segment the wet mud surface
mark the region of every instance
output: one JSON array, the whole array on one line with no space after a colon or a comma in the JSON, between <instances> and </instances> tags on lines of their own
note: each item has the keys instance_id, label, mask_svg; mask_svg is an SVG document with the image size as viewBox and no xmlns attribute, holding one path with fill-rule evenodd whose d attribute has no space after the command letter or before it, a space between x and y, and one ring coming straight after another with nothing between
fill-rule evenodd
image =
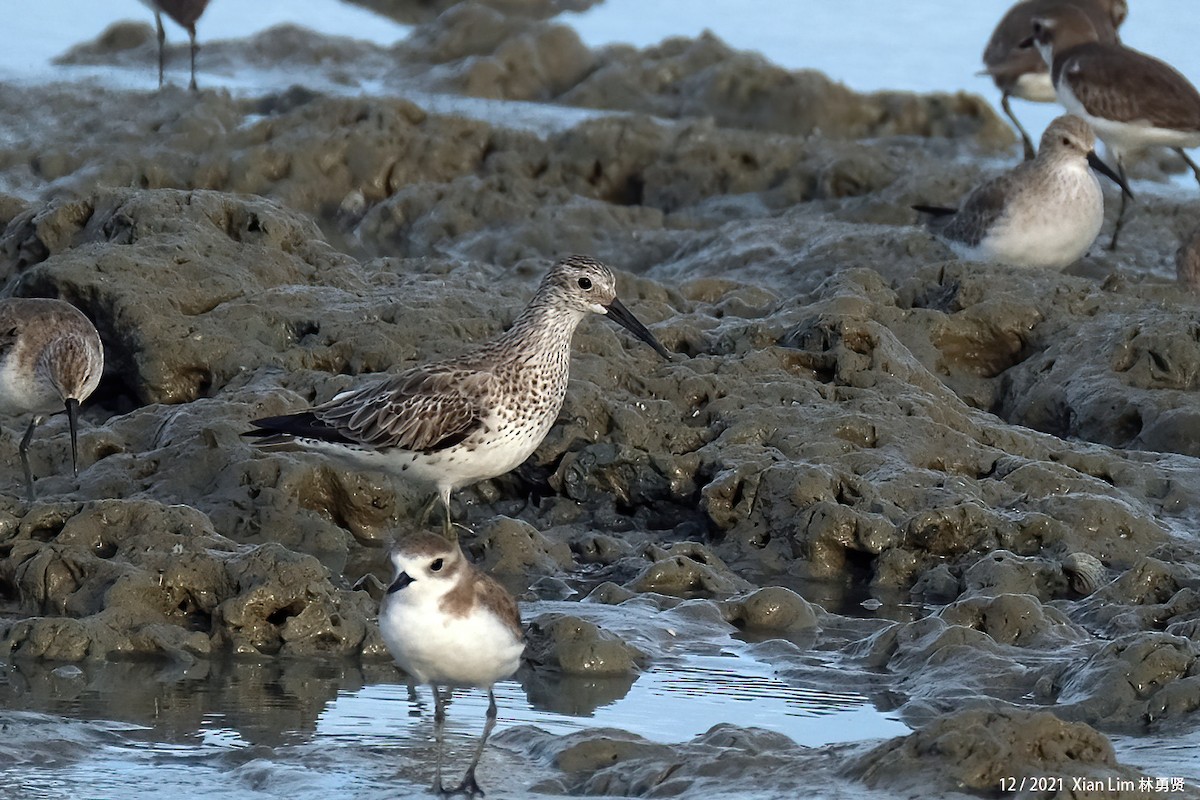
<instances>
[{"instance_id":1,"label":"wet mud surface","mask_svg":"<svg viewBox=\"0 0 1200 800\"><path fill-rule=\"evenodd\" d=\"M388 11L418 27L392 49L291 29L204 45L205 66L217 73L289 68L314 80L281 92L134 92L78 83L0 87L0 278L10 295L64 297L94 320L106 346L106 376L82 415L79 478L72 477L65 418L49 419L30 448L39 499L21 500L20 420L5 420L0 452L0 687L14 764L67 766L155 731L161 743L189 741L210 700L256 710L228 724L249 744L190 756L247 798L302 785L302 769L317 768L329 789L366 797L427 783L427 740L318 747L311 735L326 704L369 685L404 685L375 628L376 599L352 586L367 573L383 577L382 547L417 525L425 494L383 474L351 472L313 455L257 450L239 435L252 420L327 399L357 379L454 353L510 324L552 259L582 251L619 269L621 298L677 356L668 363L601 320L576 333L570 392L558 423L527 465L454 496L467 552L519 594L531 641L520 686L547 707L595 709L612 685L690 658L741 648L788 685L859 694L914 730L909 736L814 746L735 720L669 743L610 726L548 731L534 720L501 729L479 775L494 795L671 796L751 796L924 796L998 792L1008 777L1133 781L1177 775L1197 786L1200 764L1154 754L1195 740L1200 700L1200 294L1176 279L1175 252L1194 227L1200 199L1157 184L1171 160L1141 164L1138 200L1116 253L1098 247L1062 274L959 263L916 224L913 202L949 202L1016 157L1015 139L980 97L857 94L814 73L789 73L709 37L592 51L551 17L564 4L462 3L435 17L420 3ZM61 61L150 69L155 47L148 27L127 26L75 47ZM452 114L424 109L421 92L505 101ZM505 118L511 100L546 104L542 124ZM321 771L351 750L349 769Z\"/></svg>"}]
</instances>

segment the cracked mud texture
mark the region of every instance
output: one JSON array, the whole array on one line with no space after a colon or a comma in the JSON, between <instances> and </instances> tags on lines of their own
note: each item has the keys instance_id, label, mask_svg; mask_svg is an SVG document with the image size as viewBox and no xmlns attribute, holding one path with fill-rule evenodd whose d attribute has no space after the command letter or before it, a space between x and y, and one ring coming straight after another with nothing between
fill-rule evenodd
<instances>
[{"instance_id":1,"label":"cracked mud texture","mask_svg":"<svg viewBox=\"0 0 1200 800\"><path fill-rule=\"evenodd\" d=\"M239 436L252 418L302 409L370 375L453 354L509 325L553 258L586 251L621 269L620 297L678 357L668 363L599 318L576 334L571 387L558 423L526 466L454 496L468 553L531 600L586 596L578 614L540 615L534 659L549 673L630 675L665 656L666 632L639 633L610 616L650 602L691 615L698 628L743 631L760 659L797 681L869 693L918 731L888 743L805 750L777 734L723 725L683 745L656 745L624 732L589 730L563 738L520 727L496 737L553 773L542 785L567 794L634 794L729 790L746 774L767 775L780 796L804 784L805 766L867 792L985 790L1008 762L1027 759L1037 774L1135 776L1117 761L1106 733L1162 738L1194 732L1200 703L1200 301L1175 283L1175 248L1194 227L1200 201L1142 193L1116 254L1097 247L1062 274L958 263L915 224L912 202L949 202L1014 157L1012 136L980 98L854 93L815 74L786 72L707 36L648 48L588 50L544 10L518 15L501 3L456 5L389 50L287 28L204 47L215 70L273 60L357 85L386 76L393 86L614 110L541 126L430 112L404 97L347 97L312 88L238 98L220 90L142 94L67 85L0 87L0 112L24 120L1 150L0 277L10 295L64 297L95 321L106 346L106 377L82 415L79 480L71 477L65 419L46 421L30 447L39 500L21 502L17 439L25 420L5 420L0 450L0 656L11 662L157 656L192 664L227 655L353 657L386 664L369 594L350 587L367 572L382 576L382 545L418 524L425 493L382 474L351 472L311 454L260 451ZM75 48L66 62L150 64L154 39L129 32ZM922 607L890 620L842 601L858 588Z\"/></svg>"}]
</instances>

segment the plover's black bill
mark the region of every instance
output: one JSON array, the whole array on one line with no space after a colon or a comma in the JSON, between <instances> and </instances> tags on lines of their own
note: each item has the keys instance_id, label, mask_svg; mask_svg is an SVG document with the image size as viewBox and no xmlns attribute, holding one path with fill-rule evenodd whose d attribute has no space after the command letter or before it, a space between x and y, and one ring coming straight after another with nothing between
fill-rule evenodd
<instances>
[{"instance_id":1,"label":"plover's black bill","mask_svg":"<svg viewBox=\"0 0 1200 800\"><path fill-rule=\"evenodd\" d=\"M405 588L409 585L414 582L414 579L405 572L401 572L394 582L387 588L386 593L391 594L401 590Z\"/></svg>"},{"instance_id":2,"label":"plover's black bill","mask_svg":"<svg viewBox=\"0 0 1200 800\"><path fill-rule=\"evenodd\" d=\"M1110 179L1120 187L1125 195L1130 199L1134 199L1134 196L1125 180L1119 174L1115 172L1097 156L1094 151L1090 151L1087 155L1087 160L1090 167Z\"/></svg>"},{"instance_id":3,"label":"plover's black bill","mask_svg":"<svg viewBox=\"0 0 1200 800\"><path fill-rule=\"evenodd\" d=\"M68 419L71 444L73 471L76 477L78 476L77 463L78 463L77 448L77 420L80 404L79 400L72 398L68 398L65 402L65 406Z\"/></svg>"},{"instance_id":4,"label":"plover's black bill","mask_svg":"<svg viewBox=\"0 0 1200 800\"><path fill-rule=\"evenodd\" d=\"M610 304L606 306L608 316L650 346L666 360L670 360L672 354L662 346L652 334L618 299L614 298Z\"/></svg>"}]
</instances>

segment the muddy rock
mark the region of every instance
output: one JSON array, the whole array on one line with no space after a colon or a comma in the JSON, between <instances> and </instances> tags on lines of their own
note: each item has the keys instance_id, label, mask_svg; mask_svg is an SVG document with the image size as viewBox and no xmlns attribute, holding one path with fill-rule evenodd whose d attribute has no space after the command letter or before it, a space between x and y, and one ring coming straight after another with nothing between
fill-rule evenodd
<instances>
[{"instance_id":1,"label":"muddy rock","mask_svg":"<svg viewBox=\"0 0 1200 800\"><path fill-rule=\"evenodd\" d=\"M952 792L964 788L976 792L996 792L1004 779L1060 777L1068 786L1077 778L1137 780L1141 773L1118 765L1110 742L1100 733L1081 723L1064 722L1051 713L1008 710L969 710L941 718L918 733L889 741L855 760L849 772L870 786L901 792L917 791ZM1123 796L1132 798L1144 796L1132 793Z\"/></svg>"},{"instance_id":2,"label":"muddy rock","mask_svg":"<svg viewBox=\"0 0 1200 800\"><path fill-rule=\"evenodd\" d=\"M1059 715L1066 719L1086 719L1091 724L1111 730L1141 732L1150 727L1176 727L1187 722L1190 716L1200 705L1200 642L1164 633L1145 632L1128 635L1107 644L1084 663L1067 670L1063 676L1059 698Z\"/></svg>"},{"instance_id":3,"label":"muddy rock","mask_svg":"<svg viewBox=\"0 0 1200 800\"><path fill-rule=\"evenodd\" d=\"M815 628L818 624L818 614L814 607L793 591L785 588L768 586L754 591L742 597L733 598L720 604L725 619L738 627L758 632L782 633L795 630Z\"/></svg>"},{"instance_id":4,"label":"muddy rock","mask_svg":"<svg viewBox=\"0 0 1200 800\"><path fill-rule=\"evenodd\" d=\"M571 569L574 564L570 549L566 544L549 539L527 522L506 517L496 517L482 525L477 532L478 539L468 548L473 552L477 550L483 552L483 558L479 565L485 572L506 574L521 573L550 574Z\"/></svg>"},{"instance_id":5,"label":"muddy rock","mask_svg":"<svg viewBox=\"0 0 1200 800\"><path fill-rule=\"evenodd\" d=\"M351 2L403 23L425 22L436 17L447 9L461 5L482 5L513 16L525 16L533 18L551 17L566 11L584 11L598 0L472 0L464 4L459 0L348 0Z\"/></svg>"},{"instance_id":6,"label":"muddy rock","mask_svg":"<svg viewBox=\"0 0 1200 800\"><path fill-rule=\"evenodd\" d=\"M338 590L330 584L328 571L314 558L290 553L277 544L240 548L215 532L206 517L187 506L163 506L152 501L111 501L34 508L8 538L3 581L24 613L20 620L6 624L0 644L9 657L75 661L86 658L159 655L188 659L224 650L256 654L359 653L374 647L366 622L374 611L364 606L359 595Z\"/></svg>"},{"instance_id":7,"label":"muddy rock","mask_svg":"<svg viewBox=\"0 0 1200 800\"><path fill-rule=\"evenodd\" d=\"M608 676L627 674L637 670L646 663L646 656L610 631L603 630L593 623L569 615L547 614L530 621L526 657L532 664L561 671L569 675Z\"/></svg>"},{"instance_id":8,"label":"muddy rock","mask_svg":"<svg viewBox=\"0 0 1200 800\"><path fill-rule=\"evenodd\" d=\"M655 743L615 729L593 729L558 737L528 726L510 729L498 735L496 742L525 751L535 760L549 762L564 774L559 778L553 778L534 787L534 791L582 796L675 796L684 792L709 793L719 786L750 779L754 775L771 774L772 786L783 795L800 792L807 783L802 774L804 750L782 734L758 729L719 725L683 744L671 746Z\"/></svg>"}]
</instances>

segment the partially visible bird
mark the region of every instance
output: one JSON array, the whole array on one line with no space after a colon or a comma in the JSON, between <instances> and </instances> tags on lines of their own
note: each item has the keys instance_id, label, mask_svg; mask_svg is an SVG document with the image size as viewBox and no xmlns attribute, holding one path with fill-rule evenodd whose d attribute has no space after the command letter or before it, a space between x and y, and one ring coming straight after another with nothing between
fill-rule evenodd
<instances>
[{"instance_id":1,"label":"partially visible bird","mask_svg":"<svg viewBox=\"0 0 1200 800\"><path fill-rule=\"evenodd\" d=\"M1035 160L1023 162L1013 169L987 181L968 194L958 209L919 205L914 209L929 214L928 228L964 260L996 262L1025 267L1061 268L1079 259L1096 238L1103 224L1103 194L1093 169L1114 180L1128 194L1128 186L1093 153L1094 136L1088 125L1077 117L1066 115L1056 118L1045 130Z\"/></svg>"},{"instance_id":2,"label":"partially visible bird","mask_svg":"<svg viewBox=\"0 0 1200 800\"><path fill-rule=\"evenodd\" d=\"M159 88L164 84L165 51L165 32L161 18L164 13L188 32L190 42L191 68L190 90L197 91L195 72L195 60L197 49L195 24L205 11L209 0L140 0L154 11L157 29L159 78Z\"/></svg>"},{"instance_id":3,"label":"partially visible bird","mask_svg":"<svg viewBox=\"0 0 1200 800\"><path fill-rule=\"evenodd\" d=\"M1010 96L1036 102L1055 102L1056 97L1047 66L1031 40L1032 20L1038 16L1052 13L1058 8L1069 3L1078 7L1087 17L1095 29L1099 41L1119 42L1117 30L1126 18L1128 11L1126 0L1022 0L1009 9L996 27L983 52L985 71L1002 92L1001 107L1020 133L1026 160L1034 158L1034 149L1032 140L1009 106Z\"/></svg>"},{"instance_id":4,"label":"partially visible bird","mask_svg":"<svg viewBox=\"0 0 1200 800\"><path fill-rule=\"evenodd\" d=\"M1183 149L1200 146L1200 93L1183 75L1165 62L1117 43L1103 41L1085 13L1075 6L1067 5L1050 13L1039 15L1032 22L1032 38L1049 68L1057 97L1068 112L1084 119L1104 142L1123 179L1126 158L1156 145L1174 148L1200 181L1200 170ZM1115 249L1124 221L1126 204L1124 195L1109 248Z\"/></svg>"},{"instance_id":5,"label":"partially visible bird","mask_svg":"<svg viewBox=\"0 0 1200 800\"><path fill-rule=\"evenodd\" d=\"M454 540L450 517L450 494L458 488L506 473L527 460L555 423L566 393L571 343L576 326L591 313L604 315L622 325L668 360L671 355L617 298L613 272L604 264L585 256L569 256L550 268L530 302L508 331L463 355L416 367L393 377L372 379L304 412L254 420L246 436L261 437L263 444L290 444L338 458L354 466L407 476L434 487L445 508L445 536Z\"/></svg>"},{"instance_id":6,"label":"partially visible bird","mask_svg":"<svg viewBox=\"0 0 1200 800\"><path fill-rule=\"evenodd\" d=\"M379 625L384 642L400 667L415 681L431 685L435 703L436 768L432 791L442 795L443 732L446 700L441 689L476 687L486 689L489 701L484 730L463 779L454 792L483 795L474 774L487 740L495 724L498 711L492 686L498 681L511 677L518 669L525 639L516 602L499 583L470 564L458 544L425 532L399 542L389 553L394 575L380 604Z\"/></svg>"},{"instance_id":7,"label":"partially visible bird","mask_svg":"<svg viewBox=\"0 0 1200 800\"><path fill-rule=\"evenodd\" d=\"M27 452L35 428L50 414L66 410L70 431L73 469L77 475L77 418L80 405L97 387L103 372L103 348L97 330L84 314L67 302L55 299L27 298L0 299L0 413L33 415L18 448L25 478L28 499L34 500L33 476Z\"/></svg>"}]
</instances>

